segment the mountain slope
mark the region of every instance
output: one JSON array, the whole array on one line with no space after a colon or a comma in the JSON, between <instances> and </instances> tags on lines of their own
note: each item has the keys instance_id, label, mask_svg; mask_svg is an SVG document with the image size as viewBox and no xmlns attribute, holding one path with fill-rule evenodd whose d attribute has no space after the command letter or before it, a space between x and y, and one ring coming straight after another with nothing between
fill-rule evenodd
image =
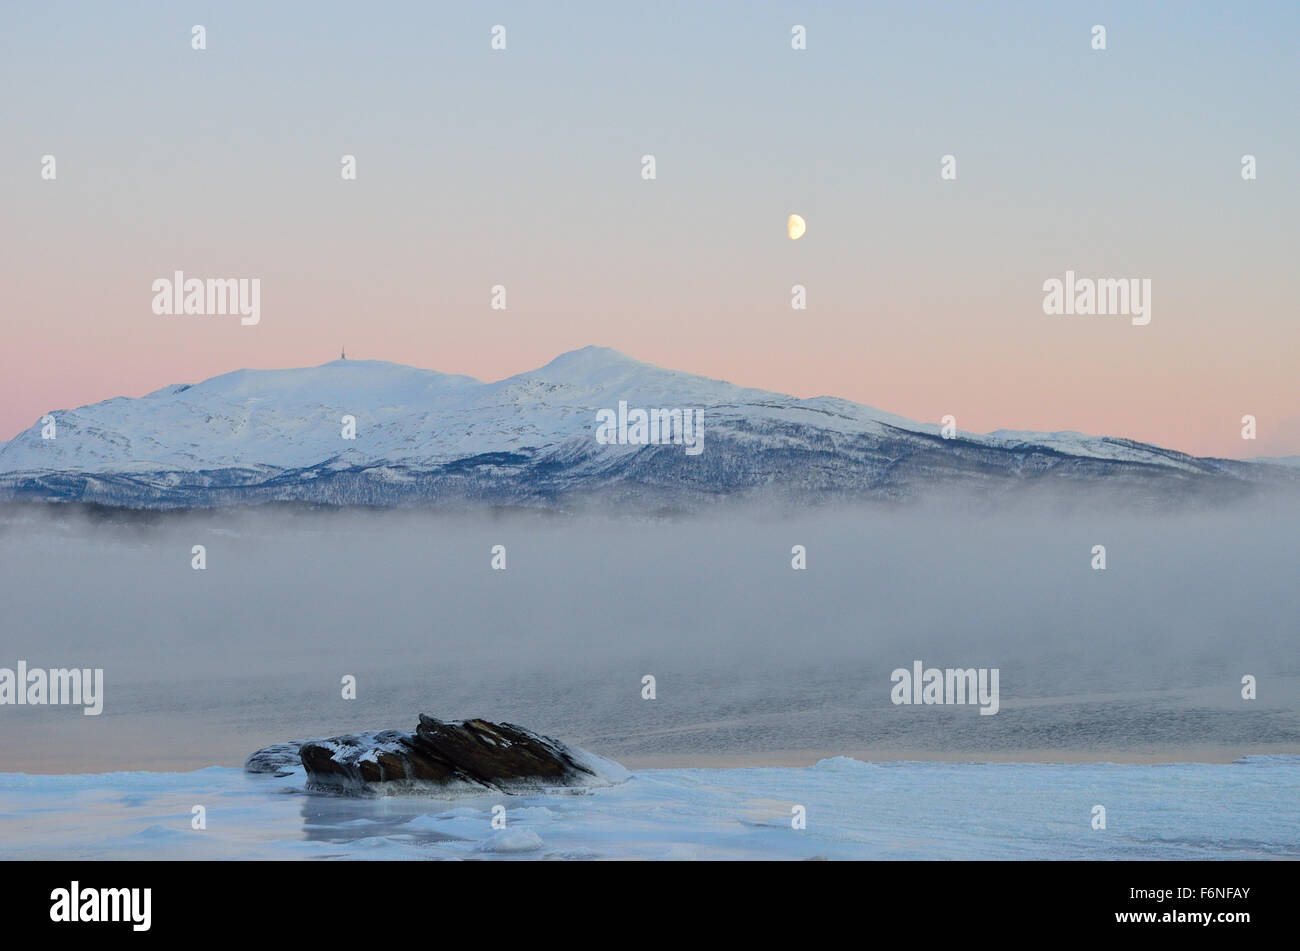
<instances>
[{"instance_id":1,"label":"mountain slope","mask_svg":"<svg viewBox=\"0 0 1300 951\"><path fill-rule=\"evenodd\" d=\"M943 439L938 426L914 422L838 398L801 399L655 367L606 348L589 347L561 355L544 367L493 383L380 361L337 361L308 369L235 371L192 385L172 385L137 399L120 398L55 413L57 438L43 439L40 421L0 448L0 493L12 498L94 501L126 506L167 507L294 499L340 504L393 504L447 502L547 505L594 497L685 507L722 496L768 495L808 502L837 498L904 498L943 485L1001 492L1037 482L1101 483L1138 489L1155 499L1193 487L1231 495L1258 483L1296 485L1296 474L1280 467L1194 457L1129 440L1064 433L999 432ZM616 410L622 400L629 408L703 410L703 452L688 455L681 445L610 445L596 441L598 410ZM355 418L356 439L343 439L344 417Z\"/></svg>"}]
</instances>

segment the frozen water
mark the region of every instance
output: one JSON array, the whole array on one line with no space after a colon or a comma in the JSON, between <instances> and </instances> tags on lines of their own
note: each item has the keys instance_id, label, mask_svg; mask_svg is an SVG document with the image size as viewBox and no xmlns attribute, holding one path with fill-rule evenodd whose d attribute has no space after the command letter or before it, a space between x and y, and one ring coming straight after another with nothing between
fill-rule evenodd
<instances>
[{"instance_id":1,"label":"frozen water","mask_svg":"<svg viewBox=\"0 0 1300 951\"><path fill-rule=\"evenodd\" d=\"M415 796L359 799L308 793L301 768L285 779L216 767L185 773L122 773L63 776L0 774L0 859L245 859L249 858L430 859L1179 859L1300 858L1300 757L1296 756L1253 756L1234 763L1149 765L897 762L869 763L838 756L805 768L639 770L623 785L578 793L445 799ZM194 805L206 806L206 830L190 828ZM1105 805L1107 829L1091 828L1092 808ZM506 805L506 829L492 829L492 808ZM807 829L792 829L792 808L806 807Z\"/></svg>"}]
</instances>

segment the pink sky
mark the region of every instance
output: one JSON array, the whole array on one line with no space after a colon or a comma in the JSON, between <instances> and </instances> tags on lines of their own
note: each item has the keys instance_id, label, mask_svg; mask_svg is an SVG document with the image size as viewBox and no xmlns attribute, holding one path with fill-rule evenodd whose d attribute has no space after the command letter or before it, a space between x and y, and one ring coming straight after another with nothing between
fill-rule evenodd
<instances>
[{"instance_id":1,"label":"pink sky","mask_svg":"<svg viewBox=\"0 0 1300 951\"><path fill-rule=\"evenodd\" d=\"M271 368L312 365L335 359L342 343L354 359L384 359L492 380L541 366L561 352L590 344L609 345L645 362L799 396L836 395L921 421L935 422L951 412L961 429L983 432L998 428L1065 430L1124 436L1197 454L1236 457L1300 452L1300 416L1295 412L1295 348L1261 346L1247 334L1219 334L1213 301L1179 307L1155 288L1152 324L1137 328L1125 320L1046 317L1035 288L1014 297L1020 310L974 295L961 311L935 286L921 300L878 298L864 317L850 303L820 300L814 284L808 311L794 312L776 281L737 293L728 311L716 312L716 297L692 298L693 275L665 272L637 283L638 313L609 317L593 303L575 302L560 282L526 279L507 285L510 307L498 313L487 306L489 284L448 286L439 300L397 289L377 294L346 281L324 279L317 285L293 275L263 277L262 323L244 328L236 318L158 317L150 313L147 280L131 285L111 272L55 291L60 275L26 274L27 286L47 288L16 303L26 318L7 327L0 409L0 437L9 438L47 412L123 395L137 396L171 383L196 381L241 367ZM1250 412L1258 418L1258 441L1240 439L1241 417ZM591 295L603 303L619 296L598 282ZM1212 358L1201 339L1209 332L1217 342Z\"/></svg>"}]
</instances>

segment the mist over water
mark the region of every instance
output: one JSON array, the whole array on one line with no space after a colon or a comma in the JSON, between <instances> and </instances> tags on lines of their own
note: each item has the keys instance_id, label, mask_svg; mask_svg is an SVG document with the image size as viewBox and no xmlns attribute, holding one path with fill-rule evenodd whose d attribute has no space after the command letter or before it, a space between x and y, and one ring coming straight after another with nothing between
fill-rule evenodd
<instances>
[{"instance_id":1,"label":"mist over water","mask_svg":"<svg viewBox=\"0 0 1300 951\"><path fill-rule=\"evenodd\" d=\"M277 741L381 728L413 729L417 714L509 720L629 763L723 763L838 754L1151 756L1196 759L1206 750L1300 752L1296 508L1259 501L1202 513L1113 514L1035 506L973 512L952 501L902 509L847 508L783 515L765 509L686 519L265 509L91 519L72 509L11 508L0 514L0 666L104 668L104 713L87 718L78 707L0 707L0 771L69 772L239 764L250 751ZM999 668L1000 711L981 717L977 706L894 706L890 673L917 660L927 667ZM1258 678L1258 700L1241 700L1241 677ZM491 547L506 545L507 571L491 570ZM340 678L357 677L357 700L341 699ZM807 548L807 570L791 570L791 547ZM1107 570L1092 570L1092 546L1106 545ZM206 545L207 569L191 569L192 546ZM657 700L641 699L641 678L656 677Z\"/></svg>"}]
</instances>

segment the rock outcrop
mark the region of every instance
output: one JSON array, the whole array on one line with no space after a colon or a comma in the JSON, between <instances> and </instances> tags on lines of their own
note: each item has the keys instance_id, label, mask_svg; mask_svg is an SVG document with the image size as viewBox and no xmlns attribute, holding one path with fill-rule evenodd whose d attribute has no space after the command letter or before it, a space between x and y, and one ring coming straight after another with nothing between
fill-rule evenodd
<instances>
[{"instance_id":1,"label":"rock outcrop","mask_svg":"<svg viewBox=\"0 0 1300 951\"><path fill-rule=\"evenodd\" d=\"M244 770L251 773L270 773L282 776L287 774L301 764L300 751L303 740L287 743L275 744L257 751L250 755L245 762Z\"/></svg>"},{"instance_id":2,"label":"rock outcrop","mask_svg":"<svg viewBox=\"0 0 1300 951\"><path fill-rule=\"evenodd\" d=\"M443 721L421 714L415 733L390 730L275 745L256 752L245 763L246 771L282 773L300 762L306 772L309 788L343 792L428 792L431 788L460 792L493 791L516 795L549 788L610 786L626 779L629 773L617 764L519 726L479 719Z\"/></svg>"}]
</instances>

